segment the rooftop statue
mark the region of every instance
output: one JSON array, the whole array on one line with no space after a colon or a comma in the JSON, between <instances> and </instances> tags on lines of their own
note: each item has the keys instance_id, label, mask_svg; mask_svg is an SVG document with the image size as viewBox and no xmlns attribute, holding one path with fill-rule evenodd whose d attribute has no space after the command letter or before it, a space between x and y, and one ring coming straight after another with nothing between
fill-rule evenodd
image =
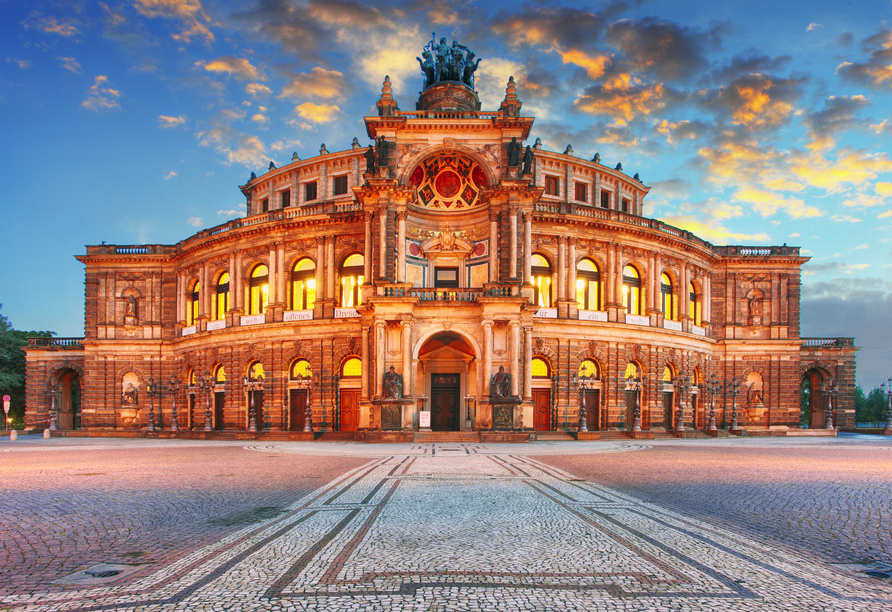
<instances>
[{"instance_id":1,"label":"rooftop statue","mask_svg":"<svg viewBox=\"0 0 892 612\"><path fill-rule=\"evenodd\" d=\"M442 81L450 81L462 83L474 89L474 74L481 61L478 57L475 61L476 54L467 47L455 41L449 46L444 36L436 43L436 36L433 32L432 40L424 47L421 58L416 57L425 76L424 89Z\"/></svg>"}]
</instances>

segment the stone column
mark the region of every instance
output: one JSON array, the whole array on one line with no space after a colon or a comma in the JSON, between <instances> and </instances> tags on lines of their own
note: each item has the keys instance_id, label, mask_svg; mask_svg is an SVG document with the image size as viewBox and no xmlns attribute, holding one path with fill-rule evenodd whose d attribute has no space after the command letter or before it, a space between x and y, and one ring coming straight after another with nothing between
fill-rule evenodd
<instances>
[{"instance_id":1,"label":"stone column","mask_svg":"<svg viewBox=\"0 0 892 612\"><path fill-rule=\"evenodd\" d=\"M362 325L361 334L361 375L360 379L361 389L361 400L366 402L369 398L369 389L370 387L368 379L369 342L369 329Z\"/></svg>"},{"instance_id":2,"label":"stone column","mask_svg":"<svg viewBox=\"0 0 892 612\"><path fill-rule=\"evenodd\" d=\"M278 293L277 289L278 283L277 246L274 242L270 248L269 254L268 279L269 293L268 298L269 304L274 304L278 303Z\"/></svg>"},{"instance_id":3,"label":"stone column","mask_svg":"<svg viewBox=\"0 0 892 612\"><path fill-rule=\"evenodd\" d=\"M516 206L512 206L509 210L510 237L509 260L509 277L513 279L517 278L517 253L518 249L517 238L517 218L518 210Z\"/></svg>"},{"instance_id":4,"label":"stone column","mask_svg":"<svg viewBox=\"0 0 892 612\"><path fill-rule=\"evenodd\" d=\"M183 279L182 273L178 273L176 279L176 318L177 322L183 322L186 320L185 316L185 311L183 307L184 298Z\"/></svg>"},{"instance_id":5,"label":"stone column","mask_svg":"<svg viewBox=\"0 0 892 612\"><path fill-rule=\"evenodd\" d=\"M566 300L566 281L567 273L566 248L566 237L558 237L558 273L557 284L558 288L557 295L558 300Z\"/></svg>"},{"instance_id":6,"label":"stone column","mask_svg":"<svg viewBox=\"0 0 892 612\"><path fill-rule=\"evenodd\" d=\"M324 244L325 238L322 236L315 236L316 250L316 261L315 276L317 296L317 302L328 297L325 293L325 289L323 280L324 270Z\"/></svg>"},{"instance_id":7,"label":"stone column","mask_svg":"<svg viewBox=\"0 0 892 612\"><path fill-rule=\"evenodd\" d=\"M607 244L607 268L605 271L604 286L606 290L605 300L606 300L605 306L608 304L615 304L615 297L614 293L615 287L615 269L615 245L611 244Z\"/></svg>"},{"instance_id":8,"label":"stone column","mask_svg":"<svg viewBox=\"0 0 892 612\"><path fill-rule=\"evenodd\" d=\"M532 211L524 213L524 234L523 238L524 242L523 246L524 252L523 258L524 266L524 284L529 284L532 282L531 277L531 252L532 248L531 233Z\"/></svg>"},{"instance_id":9,"label":"stone column","mask_svg":"<svg viewBox=\"0 0 892 612\"><path fill-rule=\"evenodd\" d=\"M614 274L616 303L621 304L622 300L623 278L623 270L624 266L622 254L617 246L616 248L616 253L614 258L615 276Z\"/></svg>"},{"instance_id":10,"label":"stone column","mask_svg":"<svg viewBox=\"0 0 892 612\"><path fill-rule=\"evenodd\" d=\"M386 206L382 205L378 216L379 220L379 278L386 278L386 252L387 248L386 239L386 228L388 216Z\"/></svg>"},{"instance_id":11,"label":"stone column","mask_svg":"<svg viewBox=\"0 0 892 612\"><path fill-rule=\"evenodd\" d=\"M600 207L601 191L601 179L600 174L596 172L594 178L593 193L592 206L596 207Z\"/></svg>"},{"instance_id":12,"label":"stone column","mask_svg":"<svg viewBox=\"0 0 892 612\"><path fill-rule=\"evenodd\" d=\"M689 290L690 276L690 271L687 263L683 263L681 269L681 278L680 285L681 297L680 301L681 307L680 318L682 319L690 317L690 294Z\"/></svg>"},{"instance_id":13,"label":"stone column","mask_svg":"<svg viewBox=\"0 0 892 612\"><path fill-rule=\"evenodd\" d=\"M230 294L229 299L229 310L235 310L237 306L236 298L237 290L236 276L237 266L237 253L230 253L229 270L229 290Z\"/></svg>"},{"instance_id":14,"label":"stone column","mask_svg":"<svg viewBox=\"0 0 892 612\"><path fill-rule=\"evenodd\" d=\"M209 321L211 317L210 306L210 299L211 293L209 284L210 272L206 263L202 267L201 296L201 315Z\"/></svg>"},{"instance_id":15,"label":"stone column","mask_svg":"<svg viewBox=\"0 0 892 612\"><path fill-rule=\"evenodd\" d=\"M495 211L489 210L490 227L489 256L489 281L492 283L498 283L500 279L498 260L498 219L499 213Z\"/></svg>"},{"instance_id":16,"label":"stone column","mask_svg":"<svg viewBox=\"0 0 892 612\"><path fill-rule=\"evenodd\" d=\"M656 297L658 294L658 289L657 289L661 276L657 268L657 263L659 260L655 253L650 253L648 265L649 265L647 296L647 304L646 308L648 312L656 310Z\"/></svg>"},{"instance_id":17,"label":"stone column","mask_svg":"<svg viewBox=\"0 0 892 612\"><path fill-rule=\"evenodd\" d=\"M376 363L376 380L375 387L378 391L377 394L380 398L384 396L383 383L383 377L385 370L385 325L384 321L377 321L375 325Z\"/></svg>"},{"instance_id":18,"label":"stone column","mask_svg":"<svg viewBox=\"0 0 892 612\"><path fill-rule=\"evenodd\" d=\"M397 214L398 225L397 244L397 260L396 283L405 283L405 269L406 253L405 244L406 222L407 211L399 211Z\"/></svg>"},{"instance_id":19,"label":"stone column","mask_svg":"<svg viewBox=\"0 0 892 612\"><path fill-rule=\"evenodd\" d=\"M336 294L335 287L335 269L336 265L335 258L335 236L330 236L327 241L326 263L327 267L326 299L333 299Z\"/></svg>"},{"instance_id":20,"label":"stone column","mask_svg":"<svg viewBox=\"0 0 892 612\"><path fill-rule=\"evenodd\" d=\"M532 401L531 393L532 377L531 369L532 355L532 327L524 327L524 384L523 395L524 401Z\"/></svg>"},{"instance_id":21,"label":"stone column","mask_svg":"<svg viewBox=\"0 0 892 612\"><path fill-rule=\"evenodd\" d=\"M364 236L365 240L364 245L364 284L371 284L371 263L372 253L371 234L372 232L371 225L373 217L373 213L369 212L364 213L365 227L365 231Z\"/></svg>"},{"instance_id":22,"label":"stone column","mask_svg":"<svg viewBox=\"0 0 892 612\"><path fill-rule=\"evenodd\" d=\"M486 320L482 322L484 334L483 363L483 396L489 398L491 393L490 384L490 380L492 369L492 355L493 335L492 330L493 322Z\"/></svg>"},{"instance_id":23,"label":"stone column","mask_svg":"<svg viewBox=\"0 0 892 612\"><path fill-rule=\"evenodd\" d=\"M711 322L711 278L707 272L703 277L702 300L702 318L704 325L708 322Z\"/></svg>"},{"instance_id":24,"label":"stone column","mask_svg":"<svg viewBox=\"0 0 892 612\"><path fill-rule=\"evenodd\" d=\"M243 273L242 269L243 265L242 255L240 251L236 255L236 275L234 280L235 286L235 299L236 307L244 313L244 290L242 277Z\"/></svg>"},{"instance_id":25,"label":"stone column","mask_svg":"<svg viewBox=\"0 0 892 612\"><path fill-rule=\"evenodd\" d=\"M291 173L291 182L290 205L293 207L298 205L299 201L299 194L298 187L299 189L298 175L296 170Z\"/></svg>"},{"instance_id":26,"label":"stone column","mask_svg":"<svg viewBox=\"0 0 892 612\"><path fill-rule=\"evenodd\" d=\"M515 396L519 395L518 388L518 374L519 376L518 368L520 323L517 321L512 321L509 323L510 329L509 352L510 367L509 371L511 375L511 395Z\"/></svg>"},{"instance_id":27,"label":"stone column","mask_svg":"<svg viewBox=\"0 0 892 612\"><path fill-rule=\"evenodd\" d=\"M576 259L576 239L572 237L568 239L569 249L569 258L567 272L568 272L567 289L568 298L572 301L576 301L576 270L577 266ZM596 305L594 309L598 309Z\"/></svg>"},{"instance_id":28,"label":"stone column","mask_svg":"<svg viewBox=\"0 0 892 612\"><path fill-rule=\"evenodd\" d=\"M412 382L413 376L412 377L411 341L411 337L413 322L408 320L402 320L401 325L402 344L403 392L404 396L411 397L415 397L415 390Z\"/></svg>"}]
</instances>

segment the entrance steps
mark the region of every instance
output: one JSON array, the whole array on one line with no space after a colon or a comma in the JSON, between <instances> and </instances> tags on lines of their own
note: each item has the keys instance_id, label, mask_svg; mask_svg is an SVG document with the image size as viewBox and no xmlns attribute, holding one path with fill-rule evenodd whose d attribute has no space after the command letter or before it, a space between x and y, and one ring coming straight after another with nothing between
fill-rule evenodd
<instances>
[{"instance_id":1,"label":"entrance steps","mask_svg":"<svg viewBox=\"0 0 892 612\"><path fill-rule=\"evenodd\" d=\"M570 433L563 431L537 431L535 434L535 441L573 441L575 439Z\"/></svg>"},{"instance_id":2,"label":"entrance steps","mask_svg":"<svg viewBox=\"0 0 892 612\"><path fill-rule=\"evenodd\" d=\"M327 431L325 432L317 432L315 435L315 440L320 441L354 441L356 438L355 432L349 431Z\"/></svg>"},{"instance_id":3,"label":"entrance steps","mask_svg":"<svg viewBox=\"0 0 892 612\"><path fill-rule=\"evenodd\" d=\"M413 438L413 442L418 443L480 443L480 436L478 432L415 432Z\"/></svg>"}]
</instances>

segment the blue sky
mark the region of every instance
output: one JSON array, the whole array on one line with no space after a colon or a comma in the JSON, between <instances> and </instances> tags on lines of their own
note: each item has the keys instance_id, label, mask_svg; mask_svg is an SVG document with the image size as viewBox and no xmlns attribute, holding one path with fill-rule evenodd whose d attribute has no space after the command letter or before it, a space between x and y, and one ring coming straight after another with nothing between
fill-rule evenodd
<instances>
[{"instance_id":1,"label":"blue sky","mask_svg":"<svg viewBox=\"0 0 892 612\"><path fill-rule=\"evenodd\" d=\"M803 268L803 336L856 336L859 382L868 389L892 373L892 99L892 2L817 2L802 6L777 1L655 2L351 2L154 0L29 2L0 0L0 106L4 119L0 160L6 175L1 243L0 304L16 329L50 329L65 337L83 335L83 267L72 256L84 253L84 244L169 244L244 213L244 200L237 188L253 171L318 154L322 142L330 152L349 148L353 136L368 145L361 117L373 114L384 76L390 74L401 109L412 109L423 80L415 58L434 32L470 46L483 60L476 78L484 109L497 109L508 77L514 75L525 114L536 117L531 139L541 138L546 148L562 151L571 143L577 156L589 159L598 151L603 162L639 174L651 188L644 214L691 230L716 244L787 244L801 246L813 260Z\"/></svg>"}]
</instances>

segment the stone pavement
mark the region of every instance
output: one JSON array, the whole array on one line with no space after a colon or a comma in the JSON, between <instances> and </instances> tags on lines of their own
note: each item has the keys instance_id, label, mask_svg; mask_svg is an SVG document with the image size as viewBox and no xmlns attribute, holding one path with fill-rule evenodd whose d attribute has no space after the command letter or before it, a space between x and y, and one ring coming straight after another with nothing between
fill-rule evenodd
<instances>
[{"instance_id":1,"label":"stone pavement","mask_svg":"<svg viewBox=\"0 0 892 612\"><path fill-rule=\"evenodd\" d=\"M578 471L621 473L623 464L632 464L631 474L648 464L675 474L692 451L703 455L676 478L682 499L695 490L684 487L705 462L726 462L741 454L750 463L804 453L810 460L785 470L791 485L828 455L836 459L864 453L889 453L887 446L842 441L839 446L814 441L782 445L769 441L691 441L663 444L595 443L508 445L450 444L394 445L116 441L66 443L51 441L0 444L2 551L18 551L7 542L12 537L31 546L42 538L21 533L22 512L34 514L29 525L52 535L42 554L57 555L77 541L99 550L80 566L18 563L19 579L0 596L0 610L29 611L106 610L718 610L887 610L892 608L892 582L838 568L806 550L771 546L769 538L682 511L684 502L653 503L629 494L620 478L616 489L549 465L567 460ZM183 540L168 553L153 550L148 557L120 555L120 530L138 526L145 507L154 513L147 533L134 536L141 547L151 543L152 532L166 543L179 533ZM100 534L115 533L106 552ZM76 476L88 467L104 477ZM95 567L94 575L66 575ZM810 511L820 515L824 507L817 502ZM892 481L892 471L886 470L885 487ZM230 470L238 482L223 480ZM69 527L52 527L55 518ZM105 578L101 571L122 572ZM750 490L759 493L753 477Z\"/></svg>"}]
</instances>

